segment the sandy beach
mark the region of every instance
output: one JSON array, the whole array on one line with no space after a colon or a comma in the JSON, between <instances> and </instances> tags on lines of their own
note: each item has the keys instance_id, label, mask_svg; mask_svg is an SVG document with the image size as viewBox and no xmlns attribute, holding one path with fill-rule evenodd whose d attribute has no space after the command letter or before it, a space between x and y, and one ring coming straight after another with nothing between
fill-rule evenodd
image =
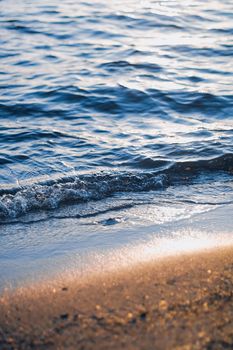
<instances>
[{"instance_id":1,"label":"sandy beach","mask_svg":"<svg viewBox=\"0 0 233 350\"><path fill-rule=\"evenodd\" d=\"M233 247L229 247L200 253L189 254L162 259L156 262L146 263L110 274L104 274L81 281L77 281L74 277L61 276L58 280L40 283L2 294L0 301L0 350L11 349L162 349L178 349L182 350L195 349L233 349Z\"/></svg>"},{"instance_id":2,"label":"sandy beach","mask_svg":"<svg viewBox=\"0 0 233 350\"><path fill-rule=\"evenodd\" d=\"M88 0L33 0L0 0L0 282L0 350L233 350L233 95L232 91L233 63L233 0L222 1Z\"/></svg>"}]
</instances>

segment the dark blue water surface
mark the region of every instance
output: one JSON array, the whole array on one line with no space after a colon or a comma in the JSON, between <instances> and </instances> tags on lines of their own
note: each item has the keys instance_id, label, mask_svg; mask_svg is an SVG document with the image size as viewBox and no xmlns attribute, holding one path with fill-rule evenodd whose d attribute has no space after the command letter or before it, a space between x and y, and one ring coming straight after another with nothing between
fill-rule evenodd
<instances>
[{"instance_id":1,"label":"dark blue water surface","mask_svg":"<svg viewBox=\"0 0 233 350\"><path fill-rule=\"evenodd\" d=\"M178 1L98 0L84 1L2 0L0 5L0 223L21 220L26 214L43 212L44 218L57 212L61 207L98 200L95 210L78 206L75 214L76 218L94 215L98 211L136 206L142 202L161 203L166 199L175 208L178 202L185 206L194 203L198 205L210 205L233 202L233 96L232 92L233 74L233 1ZM105 198L112 198L111 206L101 207Z\"/></svg>"}]
</instances>

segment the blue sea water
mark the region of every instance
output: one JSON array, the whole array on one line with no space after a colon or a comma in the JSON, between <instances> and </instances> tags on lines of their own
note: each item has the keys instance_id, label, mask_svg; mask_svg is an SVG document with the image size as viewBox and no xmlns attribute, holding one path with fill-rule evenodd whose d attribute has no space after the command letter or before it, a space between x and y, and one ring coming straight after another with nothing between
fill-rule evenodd
<instances>
[{"instance_id":1,"label":"blue sea water","mask_svg":"<svg viewBox=\"0 0 233 350\"><path fill-rule=\"evenodd\" d=\"M194 217L224 207L228 216L224 220L232 220L233 178L233 4L231 0L215 1L155 1L151 0L105 1L101 0L83 1L1 0L0 5L0 248L1 271L13 271L12 264L23 270L27 261L64 253L66 245L80 252L132 242L143 237L142 228L160 224L159 233L167 224L185 220L192 221Z\"/></svg>"}]
</instances>

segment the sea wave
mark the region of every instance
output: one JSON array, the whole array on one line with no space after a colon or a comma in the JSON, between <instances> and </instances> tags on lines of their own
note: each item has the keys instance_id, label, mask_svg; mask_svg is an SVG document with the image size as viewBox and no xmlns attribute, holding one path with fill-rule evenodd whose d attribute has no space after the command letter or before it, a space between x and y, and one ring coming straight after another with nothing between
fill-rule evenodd
<instances>
[{"instance_id":1,"label":"sea wave","mask_svg":"<svg viewBox=\"0 0 233 350\"><path fill-rule=\"evenodd\" d=\"M188 7L183 2L129 1L97 1L85 0L80 3L54 0L50 5L40 0L35 2L27 1L17 7L14 0L1 0L0 5L0 22L1 26L0 53L0 219L15 217L37 210L52 209L69 202L83 202L110 196L120 191L133 192L167 188L173 184L179 185L184 181L192 181L203 172L232 172L232 121L233 111L232 78L233 72L230 57L232 53L232 3L224 0L220 5L213 0L204 3L199 1Z\"/></svg>"},{"instance_id":2,"label":"sea wave","mask_svg":"<svg viewBox=\"0 0 233 350\"><path fill-rule=\"evenodd\" d=\"M196 176L205 173L222 171L232 174L233 168L233 154L229 154L207 160L182 162L178 162L170 165L166 169L148 172L129 172L99 173L64 177L59 179L46 181L21 187L16 187L8 189L2 189L0 192L0 219L15 218L32 211L39 210L53 210L64 204L86 202L92 200L99 200L112 195L118 192L139 192L161 190L173 185L180 185L186 183L191 183Z\"/></svg>"}]
</instances>

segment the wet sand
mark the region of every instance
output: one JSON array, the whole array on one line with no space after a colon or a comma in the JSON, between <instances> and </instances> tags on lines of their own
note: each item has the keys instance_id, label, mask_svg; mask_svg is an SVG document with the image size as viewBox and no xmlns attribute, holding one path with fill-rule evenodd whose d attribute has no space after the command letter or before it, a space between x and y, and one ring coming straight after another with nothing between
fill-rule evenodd
<instances>
[{"instance_id":1,"label":"wet sand","mask_svg":"<svg viewBox=\"0 0 233 350\"><path fill-rule=\"evenodd\" d=\"M81 281L72 276L62 276L57 280L35 284L13 292L7 291L0 297L0 349L146 349L176 350L203 349L233 349L233 247L215 250L169 258L142 264L110 274L104 274Z\"/></svg>"}]
</instances>

